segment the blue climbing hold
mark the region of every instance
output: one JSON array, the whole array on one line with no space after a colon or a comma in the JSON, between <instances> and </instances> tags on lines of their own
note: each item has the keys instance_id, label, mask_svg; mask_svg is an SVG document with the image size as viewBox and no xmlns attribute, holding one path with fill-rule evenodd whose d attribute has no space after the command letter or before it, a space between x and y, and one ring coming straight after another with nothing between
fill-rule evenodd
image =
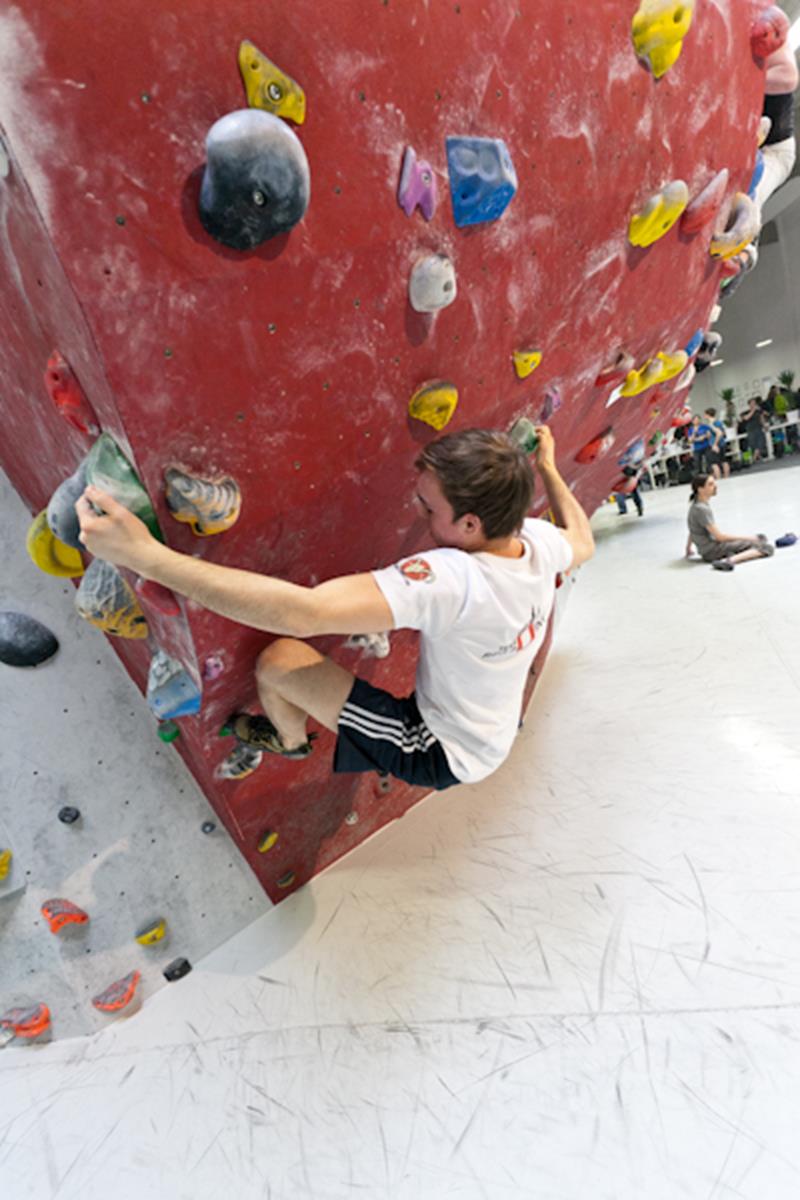
<instances>
[{"instance_id":1,"label":"blue climbing hold","mask_svg":"<svg viewBox=\"0 0 800 1200\"><path fill-rule=\"evenodd\" d=\"M162 721L195 714L201 709L201 691L182 664L159 649L151 661L148 677L147 692L147 703L151 710Z\"/></svg>"},{"instance_id":2,"label":"blue climbing hold","mask_svg":"<svg viewBox=\"0 0 800 1200\"><path fill-rule=\"evenodd\" d=\"M685 352L690 358L694 356L696 352L700 349L704 339L704 332L702 329L698 329L692 337L690 341L685 348Z\"/></svg>"},{"instance_id":3,"label":"blue climbing hold","mask_svg":"<svg viewBox=\"0 0 800 1200\"><path fill-rule=\"evenodd\" d=\"M643 438L638 438L626 449L618 461L618 465L622 468L640 464L643 460L645 456L645 443Z\"/></svg>"},{"instance_id":4,"label":"blue climbing hold","mask_svg":"<svg viewBox=\"0 0 800 1200\"><path fill-rule=\"evenodd\" d=\"M747 193L750 198L754 200L756 191L764 173L765 163L763 152L759 149L756 153L756 159L753 173Z\"/></svg>"},{"instance_id":5,"label":"blue climbing hold","mask_svg":"<svg viewBox=\"0 0 800 1200\"><path fill-rule=\"evenodd\" d=\"M446 138L446 148L451 196L455 225L463 227L496 220L503 214L517 191L517 176L507 147L501 139L455 136Z\"/></svg>"}]
</instances>

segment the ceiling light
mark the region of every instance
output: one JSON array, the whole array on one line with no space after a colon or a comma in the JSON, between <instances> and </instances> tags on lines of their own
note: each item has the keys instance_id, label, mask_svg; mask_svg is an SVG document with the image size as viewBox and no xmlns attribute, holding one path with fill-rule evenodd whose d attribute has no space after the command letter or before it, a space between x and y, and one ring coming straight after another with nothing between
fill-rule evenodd
<instances>
[{"instance_id":1,"label":"ceiling light","mask_svg":"<svg viewBox=\"0 0 800 1200\"><path fill-rule=\"evenodd\" d=\"M756 344L756 348L762 348L767 346L773 344L773 339L768 339L760 342Z\"/></svg>"},{"instance_id":2,"label":"ceiling light","mask_svg":"<svg viewBox=\"0 0 800 1200\"><path fill-rule=\"evenodd\" d=\"M724 360L718 359L717 360L713 360L710 364L711 368L723 364Z\"/></svg>"}]
</instances>

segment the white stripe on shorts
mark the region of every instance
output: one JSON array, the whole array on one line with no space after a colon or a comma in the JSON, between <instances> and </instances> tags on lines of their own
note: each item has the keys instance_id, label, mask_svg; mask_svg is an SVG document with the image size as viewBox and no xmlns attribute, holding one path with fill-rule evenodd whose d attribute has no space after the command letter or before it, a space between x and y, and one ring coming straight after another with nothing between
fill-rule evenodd
<instances>
[{"instance_id":1,"label":"white stripe on shorts","mask_svg":"<svg viewBox=\"0 0 800 1200\"><path fill-rule=\"evenodd\" d=\"M410 729L399 719L381 716L355 705L346 702L341 711L339 724L352 729L373 740L385 740L395 745L405 753L413 753L417 751L426 751L438 741L424 723Z\"/></svg>"}]
</instances>

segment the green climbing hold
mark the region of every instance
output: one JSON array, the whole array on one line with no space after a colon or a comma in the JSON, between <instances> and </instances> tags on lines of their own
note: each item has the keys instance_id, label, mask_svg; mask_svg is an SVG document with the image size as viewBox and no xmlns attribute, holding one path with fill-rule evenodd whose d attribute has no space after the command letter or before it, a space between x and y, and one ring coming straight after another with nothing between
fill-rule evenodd
<instances>
[{"instance_id":1,"label":"green climbing hold","mask_svg":"<svg viewBox=\"0 0 800 1200\"><path fill-rule=\"evenodd\" d=\"M172 720L167 720L159 723L157 731L158 736L163 743L170 743L176 740L180 735L180 727Z\"/></svg>"},{"instance_id":2,"label":"green climbing hold","mask_svg":"<svg viewBox=\"0 0 800 1200\"><path fill-rule=\"evenodd\" d=\"M85 461L86 482L106 492L143 521L155 538L163 542L163 537L150 499L131 463L112 437L103 432L94 444Z\"/></svg>"},{"instance_id":3,"label":"green climbing hold","mask_svg":"<svg viewBox=\"0 0 800 1200\"><path fill-rule=\"evenodd\" d=\"M528 417L520 417L510 431L509 435L514 442L525 454L529 455L535 452L538 444L538 438L533 424Z\"/></svg>"}]
</instances>

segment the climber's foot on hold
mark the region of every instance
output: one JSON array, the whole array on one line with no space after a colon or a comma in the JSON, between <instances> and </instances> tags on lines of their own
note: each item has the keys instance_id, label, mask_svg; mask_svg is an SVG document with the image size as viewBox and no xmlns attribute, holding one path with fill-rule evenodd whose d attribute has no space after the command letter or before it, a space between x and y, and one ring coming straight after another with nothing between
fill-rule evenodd
<instances>
[{"instance_id":1,"label":"climber's foot on hold","mask_svg":"<svg viewBox=\"0 0 800 1200\"><path fill-rule=\"evenodd\" d=\"M311 753L313 748L311 743L317 735L311 734L306 742L297 747L287 749L274 725L266 716L249 714L236 714L229 723L231 730L238 740L248 746L264 751L277 754L292 760L306 759Z\"/></svg>"}]
</instances>

